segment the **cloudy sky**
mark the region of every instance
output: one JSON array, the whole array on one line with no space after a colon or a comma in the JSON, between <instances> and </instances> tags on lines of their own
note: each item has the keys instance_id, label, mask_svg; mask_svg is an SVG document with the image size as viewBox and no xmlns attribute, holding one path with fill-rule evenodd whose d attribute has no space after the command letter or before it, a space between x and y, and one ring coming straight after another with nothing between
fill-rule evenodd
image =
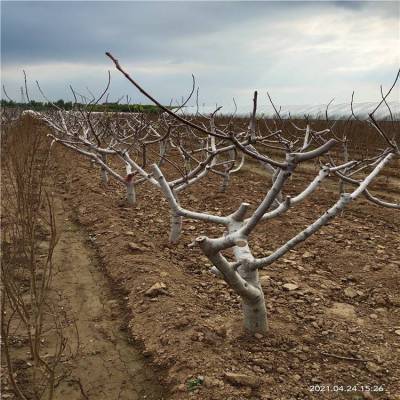
<instances>
[{"instance_id":1,"label":"cloudy sky","mask_svg":"<svg viewBox=\"0 0 400 400\"><path fill-rule=\"evenodd\" d=\"M87 87L94 92L100 92L106 83L107 69L112 71L111 100L128 93L135 102L146 102L113 67L103 52L110 51L134 78L162 102L167 103L173 98L179 99L189 92L193 73L200 88L200 103L224 105L226 109L231 108L233 96L241 108L250 108L253 89L259 89L261 103L265 103L268 90L278 104L321 104L335 97L335 102L347 102L354 88L357 102L379 100L379 85L390 86L400 65L399 52L400 45L399 2L337 2L139 2L95 1L79 2L1 1L1 28L2 82L12 98L20 99L19 89L23 81L22 69L26 70L31 86L31 98L41 98L32 83L37 79L48 96L53 99L71 99L70 84L81 93L87 93ZM393 93L392 100L398 100L398 91Z\"/></svg>"}]
</instances>

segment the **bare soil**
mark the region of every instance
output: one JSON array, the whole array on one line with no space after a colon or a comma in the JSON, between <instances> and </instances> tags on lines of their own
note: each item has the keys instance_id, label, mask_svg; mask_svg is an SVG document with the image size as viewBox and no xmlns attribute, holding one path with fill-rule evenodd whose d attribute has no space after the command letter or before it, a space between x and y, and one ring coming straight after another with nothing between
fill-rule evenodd
<instances>
[{"instance_id":1,"label":"bare soil","mask_svg":"<svg viewBox=\"0 0 400 400\"><path fill-rule=\"evenodd\" d=\"M55 395L55 400L70 399L81 399L85 395L90 399L161 400L163 391L140 351L133 346L130 336L126 330L125 316L118 297L111 291L104 273L100 270L94 250L87 245L87 238L69 218L64 218L62 233L55 252L54 261L59 270L53 284L53 290L57 292L67 315L73 316L74 323L69 334L69 347L78 348L78 354L70 364L71 375L61 383ZM68 213L63 212L60 216L65 217ZM74 334L74 330L78 331L78 336Z\"/></svg>"},{"instance_id":2,"label":"bare soil","mask_svg":"<svg viewBox=\"0 0 400 400\"><path fill-rule=\"evenodd\" d=\"M62 359L62 365L57 371L59 377L53 397L54 400L106 399L113 400L164 400L164 389L157 381L155 373L132 339L126 325L126 311L122 305L124 300L121 293L112 292L108 280L97 259L95 251L91 246L87 236L70 218L68 209L62 209L60 202L56 202L59 239L54 254L53 261L55 270L49 295L51 301L59 312L66 316L63 325L63 334L67 339L67 347ZM31 375L29 370L32 365L25 356L29 353L28 343L20 338L16 329L16 335L10 338L12 357L16 374L15 378L25 394L30 398L30 383ZM50 357L58 337L50 330L42 338L43 352ZM8 381L6 373L2 377L2 395L5 400L15 398ZM46 252L46 242L43 242L42 251Z\"/></svg>"},{"instance_id":3,"label":"bare soil","mask_svg":"<svg viewBox=\"0 0 400 400\"><path fill-rule=\"evenodd\" d=\"M200 233L214 237L222 233L221 227L185 220L182 240L176 247L168 244L169 215L166 202L158 191L146 183L138 187L138 203L132 207L126 206L123 189L113 180L105 187L100 186L99 173L88 161L66 152L67 164L74 164L74 169L59 167L59 181L64 187L63 198L67 207L74 210L76 219L86 230L108 275L116 289L125 293L129 331L155 365L163 369L164 382L171 390L170 399L238 400L243 399L275 400L304 399L400 399L400 213L395 210L379 208L361 198L350 206L343 214L261 274L269 313L269 334L265 337L253 337L242 329L240 302L236 294L222 281L212 275L208 261L197 248L188 246ZM234 211L243 200L255 205L262 197L266 178L253 165L234 177L226 193L218 193L219 181L213 176L205 179L179 197L186 208L224 215ZM259 227L249 242L256 256L265 255L304 228L337 200L337 189L330 180L307 201L281 217ZM400 198L398 182L383 178L372 189L385 192L389 200ZM312 177L306 173L302 178L293 178L290 194L298 193ZM166 287L151 298L145 292L156 283ZM288 292L284 287L286 283L296 284L297 288ZM107 324L100 329L107 335L114 335ZM230 378L231 373L246 375L241 378Z\"/></svg>"}]
</instances>

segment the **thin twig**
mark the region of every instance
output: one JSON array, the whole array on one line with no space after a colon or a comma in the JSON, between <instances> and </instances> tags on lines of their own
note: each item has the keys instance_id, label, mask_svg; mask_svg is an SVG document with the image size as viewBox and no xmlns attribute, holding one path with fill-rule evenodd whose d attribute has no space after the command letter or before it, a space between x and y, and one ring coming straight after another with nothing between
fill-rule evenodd
<instances>
[{"instance_id":1,"label":"thin twig","mask_svg":"<svg viewBox=\"0 0 400 400\"><path fill-rule=\"evenodd\" d=\"M322 355L339 359L351 361L364 362L368 362L372 360L356 358L352 357L342 356L331 353L323 352L321 352Z\"/></svg>"}]
</instances>

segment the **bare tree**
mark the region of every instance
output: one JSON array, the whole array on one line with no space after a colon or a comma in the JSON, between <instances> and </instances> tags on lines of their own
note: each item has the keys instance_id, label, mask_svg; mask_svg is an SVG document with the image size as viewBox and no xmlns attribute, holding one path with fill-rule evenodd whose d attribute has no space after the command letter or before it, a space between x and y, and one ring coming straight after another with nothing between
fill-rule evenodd
<instances>
[{"instance_id":1,"label":"bare tree","mask_svg":"<svg viewBox=\"0 0 400 400\"><path fill-rule=\"evenodd\" d=\"M48 139L28 120L18 120L6 130L2 139L2 145L5 155L3 159L2 227L1 300L1 326L2 344L11 385L18 398L24 400L30 398L39 399L44 398L53 399L54 390L60 379L57 373L67 342L63 332L63 316L49 298L49 294L54 270L52 260L55 247L58 239L55 220L54 206L51 192L53 188L49 176L49 159L50 152ZM15 378L14 371L15 360L10 343L13 339L16 329L21 337L28 342L31 366L29 377L30 388L20 386ZM53 330L56 341L51 357L45 356L42 342L45 335L48 330Z\"/></svg>"},{"instance_id":2,"label":"bare tree","mask_svg":"<svg viewBox=\"0 0 400 400\"><path fill-rule=\"evenodd\" d=\"M163 106L145 90L121 67L119 63L110 53L106 53L112 60L119 71L143 94L176 120L203 134L231 143L239 150L267 166L271 172L273 177L271 186L264 198L253 212L249 214L250 204L244 203L233 213L224 217L184 209L179 204L169 184L158 166L153 164L154 175L171 208L176 215L226 226L226 232L223 236L216 238L201 236L194 241L214 266L212 271L225 280L232 289L241 297L244 316L244 325L250 332L264 334L267 330L267 319L264 295L260 283L258 270L270 265L296 246L311 236L359 196L364 193L368 199L379 205L395 208L399 208L398 204L390 204L374 197L367 190L368 186L387 164L400 156L399 148L394 138L390 138L374 117L374 113L382 105L399 78L398 74L392 87L386 95L382 95L382 100L378 106L370 115L370 123L384 139L387 146L372 158L347 161L340 165L336 165L330 151L341 142L345 147L347 139L339 139L330 127L321 131L313 131L308 123L305 129L302 142L291 140L290 135L285 135L285 122L280 116L269 95L268 96L275 109L280 125L265 137L258 135L255 129L255 120L257 101L257 92L254 97L252 119L247 132L237 134L225 132L213 126L208 129L184 118ZM356 188L348 193L342 193L339 199L324 213L306 228L276 249L267 257L257 258L253 256L249 243L250 237L256 226L265 221L278 217L316 191L325 178L332 173L340 178L340 182L345 181L353 184ZM282 196L285 187L300 164L308 161L325 159L318 174L301 193L294 197ZM284 161L279 161L262 152L255 146L278 150L284 155ZM235 257L235 261L228 261L222 252L232 248ZM358 179L351 178L357 174Z\"/></svg>"}]
</instances>

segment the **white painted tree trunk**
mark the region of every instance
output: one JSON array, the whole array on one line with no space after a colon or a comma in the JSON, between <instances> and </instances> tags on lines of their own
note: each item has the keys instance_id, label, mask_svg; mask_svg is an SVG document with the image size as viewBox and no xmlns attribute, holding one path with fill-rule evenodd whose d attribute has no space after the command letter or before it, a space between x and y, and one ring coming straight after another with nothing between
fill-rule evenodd
<instances>
[{"instance_id":1,"label":"white painted tree trunk","mask_svg":"<svg viewBox=\"0 0 400 400\"><path fill-rule=\"evenodd\" d=\"M222 183L220 187L220 192L224 193L226 190L228 186L230 178L230 173L228 172L227 171L224 175L224 177Z\"/></svg>"},{"instance_id":2,"label":"white painted tree trunk","mask_svg":"<svg viewBox=\"0 0 400 400\"><path fill-rule=\"evenodd\" d=\"M175 209L171 208L171 228L169 236L169 242L173 244L177 244L178 243L182 233L182 217ZM177 200L176 193L172 192L172 196L174 196L177 205L178 204L179 206L178 198Z\"/></svg>"},{"instance_id":3,"label":"white painted tree trunk","mask_svg":"<svg viewBox=\"0 0 400 400\"><path fill-rule=\"evenodd\" d=\"M127 201L129 205L134 205L136 202L136 195L134 182L131 180L132 181L128 182L126 186L127 190Z\"/></svg>"},{"instance_id":4,"label":"white painted tree trunk","mask_svg":"<svg viewBox=\"0 0 400 400\"><path fill-rule=\"evenodd\" d=\"M182 226L182 217L178 215L178 214L171 210L171 220L170 235L169 240L171 244L176 244L178 243L181 236Z\"/></svg>"},{"instance_id":5,"label":"white painted tree trunk","mask_svg":"<svg viewBox=\"0 0 400 400\"><path fill-rule=\"evenodd\" d=\"M344 158L344 162L347 163L348 163L349 159L348 148L347 149L347 144L346 142L342 144ZM345 193L345 183L342 179L339 184L339 194L341 194ZM346 169L342 172L345 174L346 174Z\"/></svg>"},{"instance_id":6,"label":"white painted tree trunk","mask_svg":"<svg viewBox=\"0 0 400 400\"><path fill-rule=\"evenodd\" d=\"M247 284L258 290L259 294L255 297L241 296L242 307L244 319L244 325L247 330L252 333L256 333L265 334L267 331L267 313L263 291L259 279L259 274L258 270L252 270L248 268L248 263L252 262L254 258L248 245L247 244L243 246L234 246L233 251L236 261L245 261L244 265L239 267L237 271ZM232 221L229 227L229 232L232 233L240 229L244 225L244 221L238 222L234 222Z\"/></svg>"},{"instance_id":7,"label":"white painted tree trunk","mask_svg":"<svg viewBox=\"0 0 400 400\"><path fill-rule=\"evenodd\" d=\"M101 178L101 183L105 185L108 183L108 175L106 169L103 167L101 167L101 172L100 170ZM106 164L107 162L106 154L101 156L102 161Z\"/></svg>"},{"instance_id":8,"label":"white painted tree trunk","mask_svg":"<svg viewBox=\"0 0 400 400\"><path fill-rule=\"evenodd\" d=\"M181 236L182 228L182 217L175 209L171 208L170 213L171 217L170 218L170 229L169 242L172 244L177 244L179 241ZM171 191L171 196L173 196L175 202L179 205L179 201L178 201L176 193L173 191Z\"/></svg>"},{"instance_id":9,"label":"white painted tree trunk","mask_svg":"<svg viewBox=\"0 0 400 400\"><path fill-rule=\"evenodd\" d=\"M254 333L266 334L268 329L267 318L267 313L264 296L260 286L260 297L256 300L249 300L242 297L242 307L244 318L244 326L249 332Z\"/></svg>"},{"instance_id":10,"label":"white painted tree trunk","mask_svg":"<svg viewBox=\"0 0 400 400\"><path fill-rule=\"evenodd\" d=\"M168 144L167 140L165 140L160 142L160 157L159 164L158 162L159 167L163 166L164 162L165 162L165 158L164 158L167 154L168 148Z\"/></svg>"}]
</instances>

